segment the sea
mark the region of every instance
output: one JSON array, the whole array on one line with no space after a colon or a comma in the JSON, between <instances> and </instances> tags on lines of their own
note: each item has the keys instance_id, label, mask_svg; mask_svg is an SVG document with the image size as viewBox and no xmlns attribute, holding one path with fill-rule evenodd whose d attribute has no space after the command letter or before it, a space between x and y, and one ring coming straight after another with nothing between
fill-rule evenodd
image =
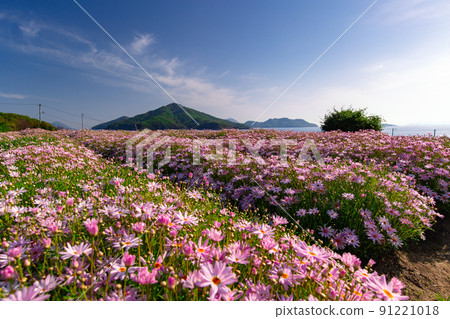
<instances>
[{"instance_id":1,"label":"sea","mask_svg":"<svg viewBox=\"0 0 450 319\"><path fill-rule=\"evenodd\" d=\"M411 136L415 135L426 136L450 136L450 125L411 125L409 126L388 126L384 127L382 131L387 134L394 136ZM270 128L277 130L285 130L297 132L320 132L322 128L318 127L295 127L291 128Z\"/></svg>"}]
</instances>

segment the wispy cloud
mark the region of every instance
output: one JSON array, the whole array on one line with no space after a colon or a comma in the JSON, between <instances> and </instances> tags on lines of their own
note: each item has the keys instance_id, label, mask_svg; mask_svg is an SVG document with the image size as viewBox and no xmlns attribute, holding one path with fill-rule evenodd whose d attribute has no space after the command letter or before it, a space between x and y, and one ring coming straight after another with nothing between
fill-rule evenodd
<instances>
[{"instance_id":1,"label":"wispy cloud","mask_svg":"<svg viewBox=\"0 0 450 319\"><path fill-rule=\"evenodd\" d=\"M155 41L153 36L149 34L140 34L142 35L135 36L131 44L130 45L131 53L136 54L142 54L148 47L150 45Z\"/></svg>"},{"instance_id":2,"label":"wispy cloud","mask_svg":"<svg viewBox=\"0 0 450 319\"><path fill-rule=\"evenodd\" d=\"M0 92L0 97L12 99L23 99L27 97L25 95L17 94L12 94Z\"/></svg>"},{"instance_id":3,"label":"wispy cloud","mask_svg":"<svg viewBox=\"0 0 450 319\"><path fill-rule=\"evenodd\" d=\"M25 29L31 34L33 30L38 30L33 37L27 37L27 39L14 38L2 39L0 33L0 40L11 49L28 55L32 55L81 70L97 81L107 85L126 88L155 95L161 92L136 65L118 50L101 47L76 31L67 29L61 26L35 21ZM240 111L243 107L248 106L249 94L216 83L224 74L215 75L205 74L205 68L201 67L197 70L186 71L183 62L177 57L166 58L157 56L154 52L150 55L145 50L155 41L153 36L149 34L143 34L135 36L129 47L134 54L139 55L139 61L180 103L207 111L211 107L215 108L213 115L227 117ZM22 27L26 24L15 18L8 21Z\"/></svg>"},{"instance_id":4,"label":"wispy cloud","mask_svg":"<svg viewBox=\"0 0 450 319\"><path fill-rule=\"evenodd\" d=\"M450 17L450 2L447 0L397 0L395 1L389 1L381 2L378 9L377 22L381 21L391 23L404 23L408 22L415 23L421 23L424 21ZM378 19L382 17L382 20Z\"/></svg>"},{"instance_id":5,"label":"wispy cloud","mask_svg":"<svg viewBox=\"0 0 450 319\"><path fill-rule=\"evenodd\" d=\"M40 27L34 22L36 21L30 20L32 21L27 21L20 25L19 28L22 32L24 36L29 37L35 37L38 33L40 31Z\"/></svg>"}]
</instances>

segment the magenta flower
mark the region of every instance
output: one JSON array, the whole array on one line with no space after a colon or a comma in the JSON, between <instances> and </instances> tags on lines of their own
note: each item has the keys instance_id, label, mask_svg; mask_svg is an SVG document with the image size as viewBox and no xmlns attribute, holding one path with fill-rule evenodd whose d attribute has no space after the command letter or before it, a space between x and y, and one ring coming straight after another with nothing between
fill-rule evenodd
<instances>
[{"instance_id":1,"label":"magenta flower","mask_svg":"<svg viewBox=\"0 0 450 319\"><path fill-rule=\"evenodd\" d=\"M231 291L227 286L237 282L236 276L232 271L232 267L227 267L223 262L218 261L214 263L214 267L208 263L202 265L199 274L199 281L195 284L200 287L205 287L210 286L210 299L213 299L219 293L220 297L225 296Z\"/></svg>"}]
</instances>

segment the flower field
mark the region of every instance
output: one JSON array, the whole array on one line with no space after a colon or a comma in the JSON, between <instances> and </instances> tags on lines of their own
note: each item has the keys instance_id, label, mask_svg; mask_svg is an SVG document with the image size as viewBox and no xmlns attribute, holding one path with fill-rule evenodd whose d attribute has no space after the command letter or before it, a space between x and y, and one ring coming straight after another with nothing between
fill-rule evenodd
<instances>
[{"instance_id":1,"label":"flower field","mask_svg":"<svg viewBox=\"0 0 450 319\"><path fill-rule=\"evenodd\" d=\"M153 142L166 138L165 146L154 151L154 174L138 169L127 160L127 146L133 137L135 146L139 141L137 132L81 131L46 132L39 130L30 130L17 133L5 133L0 135L0 296L4 300L408 300L402 293L403 285L396 277L389 280L371 269L375 259L386 251L399 249L423 237L423 233L448 215L450 138L392 137L376 132L342 133L299 133L262 130L242 131L163 131ZM160 167L167 153L170 146L170 160ZM308 143L315 148L305 151L303 146ZM214 158L220 147L223 157ZM287 145L285 154L281 151L280 144ZM198 162L193 159L197 151L199 155Z\"/></svg>"}]
</instances>

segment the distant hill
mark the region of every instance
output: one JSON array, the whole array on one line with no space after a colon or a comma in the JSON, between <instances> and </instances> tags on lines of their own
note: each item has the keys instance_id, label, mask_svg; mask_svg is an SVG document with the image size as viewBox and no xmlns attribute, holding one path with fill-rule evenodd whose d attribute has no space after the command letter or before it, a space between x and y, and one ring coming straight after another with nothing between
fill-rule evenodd
<instances>
[{"instance_id":1,"label":"distant hill","mask_svg":"<svg viewBox=\"0 0 450 319\"><path fill-rule=\"evenodd\" d=\"M310 123L302 119L298 119L278 118L273 118L275 119L270 119L264 122L256 122L252 125L253 121L248 121L244 123L254 128L282 128L305 127L317 127L317 125L312 123Z\"/></svg>"},{"instance_id":2,"label":"distant hill","mask_svg":"<svg viewBox=\"0 0 450 319\"><path fill-rule=\"evenodd\" d=\"M95 126L91 129L123 130L150 129L154 130L161 129L208 129L215 130L236 128L237 129L245 129L250 128L245 124L235 123L206 114L184 106L183 107L186 112L178 105L174 103L153 110L130 118L124 117ZM196 120L199 125L194 122L192 118Z\"/></svg>"},{"instance_id":3,"label":"distant hill","mask_svg":"<svg viewBox=\"0 0 450 319\"><path fill-rule=\"evenodd\" d=\"M236 123L241 123L233 118L228 118L225 120Z\"/></svg>"},{"instance_id":4,"label":"distant hill","mask_svg":"<svg viewBox=\"0 0 450 319\"><path fill-rule=\"evenodd\" d=\"M29 128L40 128L52 131L56 131L56 128L48 122L42 121L39 124L39 120L23 115L12 113L0 113L0 132L17 131L23 130Z\"/></svg>"},{"instance_id":5,"label":"distant hill","mask_svg":"<svg viewBox=\"0 0 450 319\"><path fill-rule=\"evenodd\" d=\"M121 116L123 117L120 117L111 121L100 124L93 127L92 128L92 129L97 130L103 129L107 129L108 126L118 122L124 121L130 118L126 116Z\"/></svg>"},{"instance_id":6,"label":"distant hill","mask_svg":"<svg viewBox=\"0 0 450 319\"><path fill-rule=\"evenodd\" d=\"M54 122L51 123L51 124L58 129L63 129L72 130L74 129L65 124L61 122L57 121Z\"/></svg>"}]
</instances>

